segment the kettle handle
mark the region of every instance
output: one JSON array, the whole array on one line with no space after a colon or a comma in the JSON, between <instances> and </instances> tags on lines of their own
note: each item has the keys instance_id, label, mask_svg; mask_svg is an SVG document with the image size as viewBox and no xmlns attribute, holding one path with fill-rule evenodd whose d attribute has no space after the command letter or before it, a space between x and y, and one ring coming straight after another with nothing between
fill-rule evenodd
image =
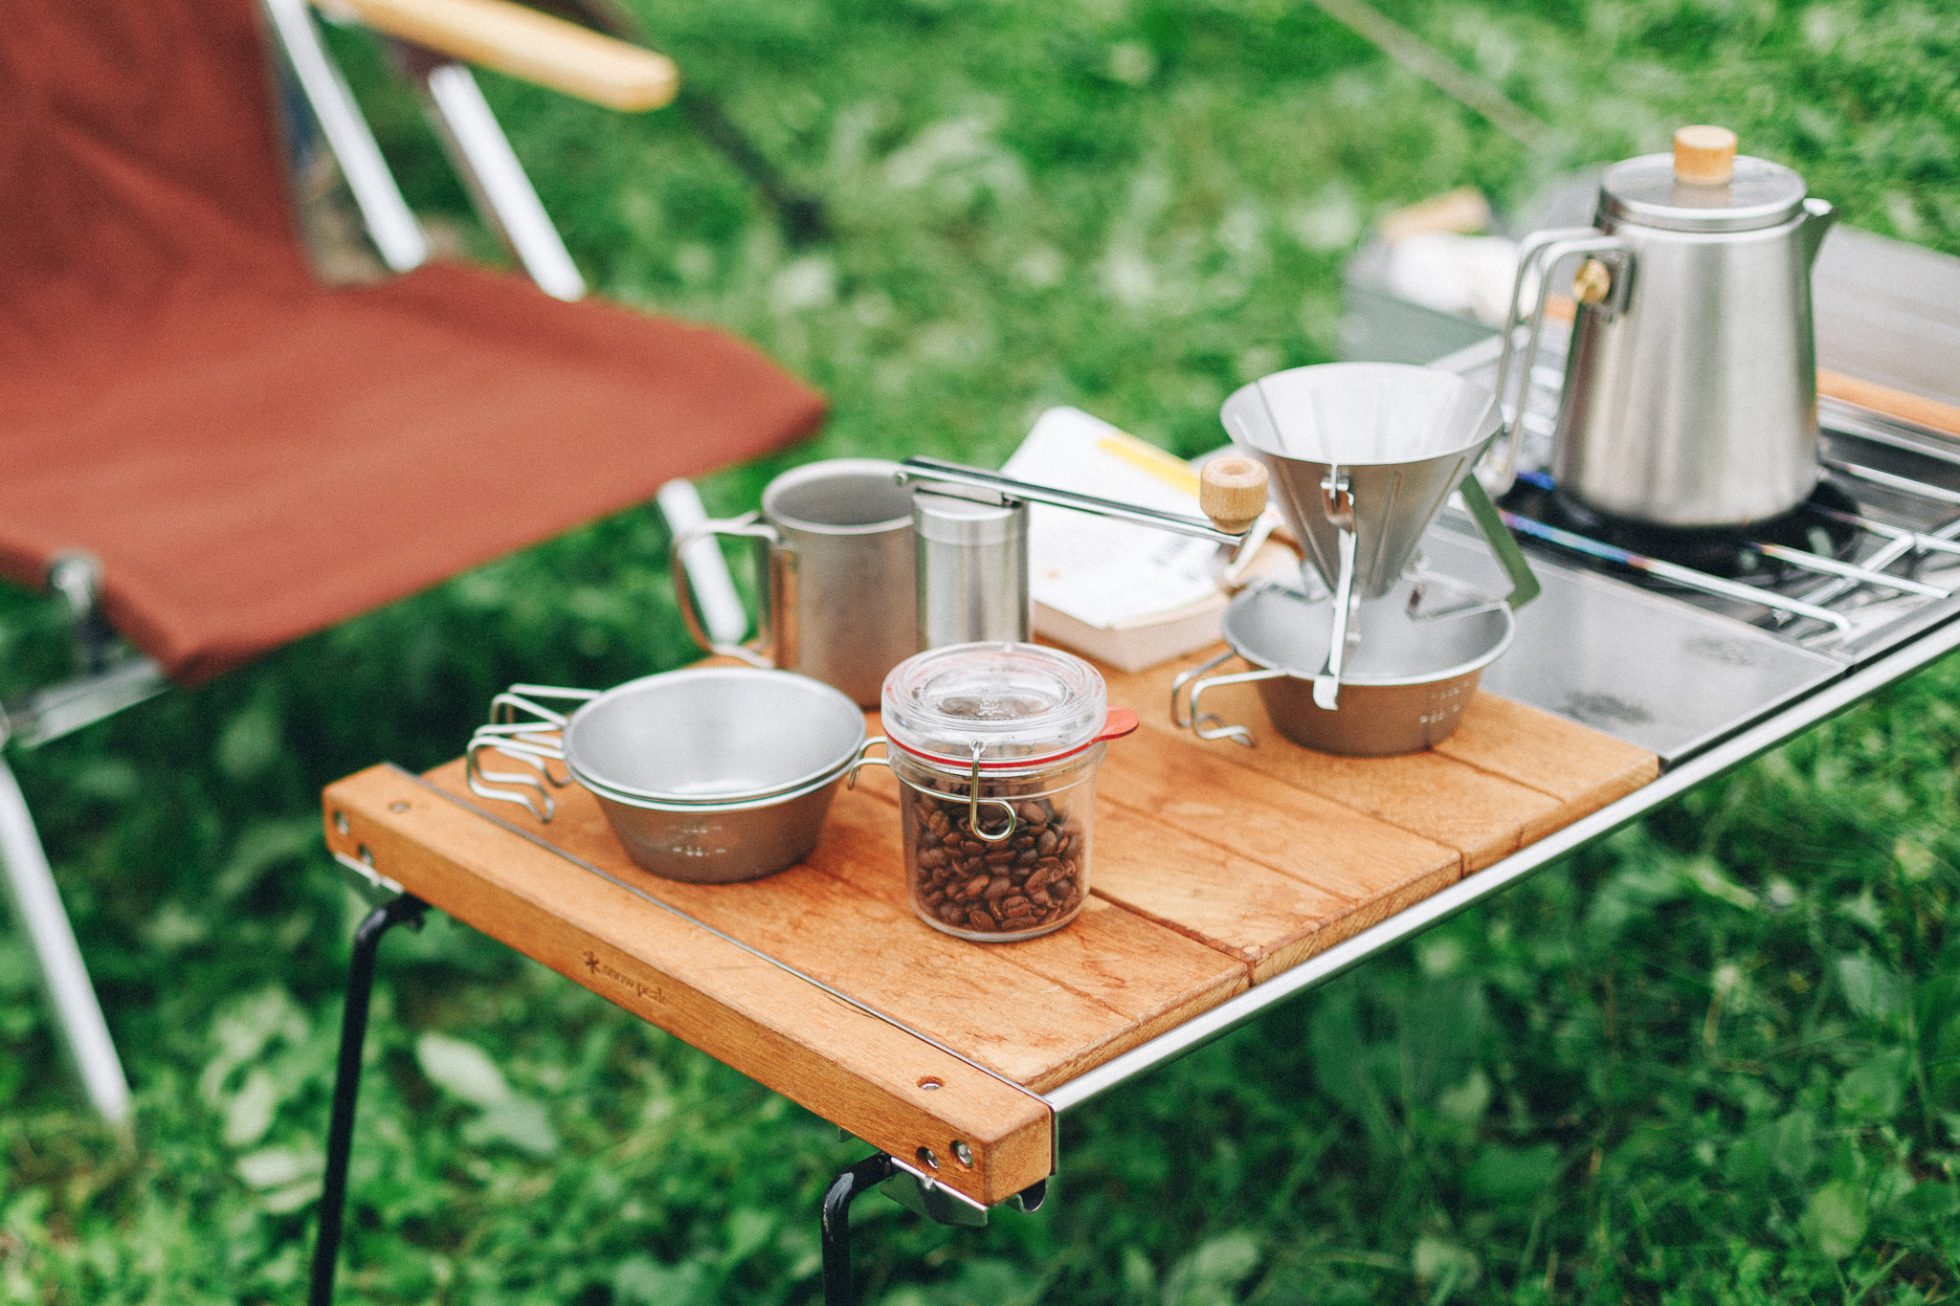
<instances>
[{"instance_id":1,"label":"kettle handle","mask_svg":"<svg viewBox=\"0 0 1960 1306\"><path fill-rule=\"evenodd\" d=\"M1633 252L1626 242L1587 226L1535 232L1520 243L1517 267L1493 386L1505 426L1503 438L1492 446L1502 451L1494 457L1487 455L1477 475L1493 498L1509 491L1516 478L1532 369L1538 356L1550 293L1551 275L1559 263L1572 256L1589 256L1604 266L1611 278L1603 287L1596 284L1587 299L1614 312L1623 301ZM1523 316L1523 299L1536 271L1536 298L1529 316ZM1518 333L1528 327L1524 349L1518 350Z\"/></svg>"}]
</instances>

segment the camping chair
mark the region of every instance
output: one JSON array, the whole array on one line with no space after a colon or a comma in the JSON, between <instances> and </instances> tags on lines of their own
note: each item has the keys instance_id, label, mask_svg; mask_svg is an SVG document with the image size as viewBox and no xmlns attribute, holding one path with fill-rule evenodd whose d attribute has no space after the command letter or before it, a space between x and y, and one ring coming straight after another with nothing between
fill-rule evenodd
<instances>
[{"instance_id":1,"label":"camping chair","mask_svg":"<svg viewBox=\"0 0 1960 1306\"><path fill-rule=\"evenodd\" d=\"M75 622L77 653L73 678L3 705L0 742L38 746L177 684L196 684L292 641L585 521L648 499L668 479L751 457L808 432L822 417L821 399L749 346L715 331L576 299L584 288L461 57L632 110L654 107L673 95L674 69L662 58L501 0L345 0L345 10L417 44L405 67L419 80L468 187L545 293L506 274L436 262L302 0L8 0L0 32L0 511L0 577L57 591ZM48 991L58 1035L96 1110L115 1121L127 1113L126 1081L18 784L0 757L0 868ZM331 149L391 279L333 290L314 277L301 248L275 121L298 143L317 130Z\"/></svg>"}]
</instances>

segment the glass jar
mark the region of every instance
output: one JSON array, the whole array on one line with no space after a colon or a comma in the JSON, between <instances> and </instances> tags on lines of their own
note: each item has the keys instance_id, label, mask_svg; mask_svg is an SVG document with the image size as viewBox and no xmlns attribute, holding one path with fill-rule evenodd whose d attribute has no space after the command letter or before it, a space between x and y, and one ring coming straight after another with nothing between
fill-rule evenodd
<instances>
[{"instance_id":1,"label":"glass jar","mask_svg":"<svg viewBox=\"0 0 1960 1306\"><path fill-rule=\"evenodd\" d=\"M901 781L901 822L908 893L916 913L936 929L976 942L1027 939L1061 928L1077 915L1089 891L1094 819L1094 779L1108 741L1137 727L1134 712L1108 710L1105 683L1092 665L1070 653L1025 643L984 643L935 648L902 662L886 679L881 700L889 765Z\"/></svg>"}]
</instances>

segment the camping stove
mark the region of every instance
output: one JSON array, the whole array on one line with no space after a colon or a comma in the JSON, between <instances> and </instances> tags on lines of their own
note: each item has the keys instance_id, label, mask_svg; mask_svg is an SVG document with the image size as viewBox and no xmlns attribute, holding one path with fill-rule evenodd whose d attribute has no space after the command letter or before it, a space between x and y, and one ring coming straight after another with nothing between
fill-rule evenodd
<instances>
[{"instance_id":1,"label":"camping stove","mask_svg":"<svg viewBox=\"0 0 1960 1306\"><path fill-rule=\"evenodd\" d=\"M1960 440L1827 399L1820 401L1824 476L1812 498L1787 516L1748 530L1680 534L1594 519L1562 500L1548 473L1562 367L1554 349L1547 349L1534 369L1525 412L1519 483L1503 500L1507 523L1530 551L1544 596L1520 616L1516 644L1484 674L1484 687L1652 749L1670 766L1960 616ZM1426 558L1444 572L1498 583L1467 516L1453 509L1422 542ZM1485 385L1495 383L1496 339L1452 355L1438 364Z\"/></svg>"}]
</instances>

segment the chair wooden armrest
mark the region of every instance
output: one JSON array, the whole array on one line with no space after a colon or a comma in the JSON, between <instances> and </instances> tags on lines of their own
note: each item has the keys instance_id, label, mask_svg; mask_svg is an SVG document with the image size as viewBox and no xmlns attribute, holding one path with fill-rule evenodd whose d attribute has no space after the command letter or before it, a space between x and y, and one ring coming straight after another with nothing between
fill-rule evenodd
<instances>
[{"instance_id":1,"label":"chair wooden armrest","mask_svg":"<svg viewBox=\"0 0 1960 1306\"><path fill-rule=\"evenodd\" d=\"M336 17L351 16L375 30L456 59L516 77L620 111L641 112L666 106L677 94L680 76L672 59L507 0L313 0L317 7Z\"/></svg>"}]
</instances>

